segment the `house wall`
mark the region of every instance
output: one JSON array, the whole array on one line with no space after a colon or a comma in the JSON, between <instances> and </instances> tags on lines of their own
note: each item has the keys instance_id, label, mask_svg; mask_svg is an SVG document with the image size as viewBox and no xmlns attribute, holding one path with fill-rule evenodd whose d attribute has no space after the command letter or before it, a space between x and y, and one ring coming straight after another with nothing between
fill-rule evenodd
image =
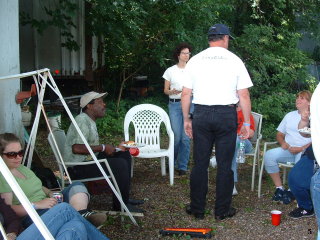
<instances>
[{"instance_id":1,"label":"house wall","mask_svg":"<svg viewBox=\"0 0 320 240\"><path fill-rule=\"evenodd\" d=\"M0 77L16 74L20 73L19 54L19 21L18 0L0 0L0 31L1 35L0 40ZM15 97L20 88L20 79L11 79L9 80L0 80L0 133L9 132L13 132L22 138L22 126L20 105L16 104Z\"/></svg>"}]
</instances>

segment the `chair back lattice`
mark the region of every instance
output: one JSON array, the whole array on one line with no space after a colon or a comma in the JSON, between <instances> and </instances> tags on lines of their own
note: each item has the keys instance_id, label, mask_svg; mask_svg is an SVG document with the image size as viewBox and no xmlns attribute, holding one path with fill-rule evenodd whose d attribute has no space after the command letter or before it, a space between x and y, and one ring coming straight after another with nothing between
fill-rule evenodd
<instances>
[{"instance_id":1,"label":"chair back lattice","mask_svg":"<svg viewBox=\"0 0 320 240\"><path fill-rule=\"evenodd\" d=\"M60 129L59 129L52 131L52 135L51 133L49 133L48 138L49 145L50 145L54 154L56 161L57 161L61 177L62 183L62 187L64 187L64 175L65 173L63 165L63 161L62 157L63 155L64 147L66 140L66 136L64 131ZM58 149L56 147L53 140L53 136L55 138L57 145ZM59 148L59 150L61 155L59 155L58 150Z\"/></svg>"},{"instance_id":2,"label":"chair back lattice","mask_svg":"<svg viewBox=\"0 0 320 240\"><path fill-rule=\"evenodd\" d=\"M160 127L162 123L164 123L168 133L168 128L172 129L171 128L170 121L168 116L166 112L161 108L155 105L149 104L142 104L134 107L130 109L126 115L124 124L125 138L126 141L129 140L129 126L131 122L134 127L135 142L141 144L145 144L150 149L160 149Z\"/></svg>"}]
</instances>

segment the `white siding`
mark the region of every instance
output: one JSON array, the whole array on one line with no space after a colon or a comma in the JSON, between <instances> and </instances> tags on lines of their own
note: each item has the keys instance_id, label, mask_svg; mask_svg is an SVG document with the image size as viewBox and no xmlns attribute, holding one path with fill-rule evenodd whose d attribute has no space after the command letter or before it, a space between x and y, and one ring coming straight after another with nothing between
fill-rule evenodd
<instances>
[{"instance_id":1,"label":"white siding","mask_svg":"<svg viewBox=\"0 0 320 240\"><path fill-rule=\"evenodd\" d=\"M0 40L0 77L20 73L19 56L19 41L18 0L0 0L0 31L1 35ZM0 81L0 133L9 132L13 132L22 138L22 126L20 105L16 104L15 97L20 88L20 79L13 79L11 80L4 80Z\"/></svg>"}]
</instances>

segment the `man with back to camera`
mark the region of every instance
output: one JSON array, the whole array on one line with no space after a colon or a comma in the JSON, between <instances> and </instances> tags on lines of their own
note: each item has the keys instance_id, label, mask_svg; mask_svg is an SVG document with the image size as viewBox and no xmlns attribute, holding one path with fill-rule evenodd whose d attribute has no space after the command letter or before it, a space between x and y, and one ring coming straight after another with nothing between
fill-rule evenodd
<instances>
[{"instance_id":1,"label":"man with back to camera","mask_svg":"<svg viewBox=\"0 0 320 240\"><path fill-rule=\"evenodd\" d=\"M249 75L241 59L228 50L229 39L232 38L228 27L223 24L216 24L208 30L208 39L210 47L191 58L186 67L186 77L182 94L182 106L184 118L184 127L187 135L193 138L194 148L193 154L194 164L190 177L190 193L191 203L186 206L186 212L198 219L203 219L205 210L206 200L206 196L208 189L208 175L207 171L212 150L214 143L216 153L217 165L216 188L215 219L220 220L232 217L236 214L236 209L231 207L232 193L234 184L233 175L231 168L232 159L234 155L237 131L237 120L236 105L238 102L243 112L244 118L244 123L240 131L243 139L247 139L249 135L251 104L248 88L253 86ZM190 101L191 94L193 94L193 101L195 108L192 121L189 117Z\"/></svg>"},{"instance_id":2,"label":"man with back to camera","mask_svg":"<svg viewBox=\"0 0 320 240\"><path fill-rule=\"evenodd\" d=\"M96 125L96 120L104 117L106 109L106 105L103 100L107 93L88 92L81 97L80 102L80 106L83 112L74 118L91 148L94 153L96 153L98 159L107 159L111 169L119 187L123 201L131 212L143 212L143 210L132 205L137 205L145 202L142 200L129 199L129 195L131 182L131 157L128 151L122 151L116 152L115 147L110 144L99 144L99 137ZM72 123L68 129L64 151L64 158L69 162L81 162L90 160L91 157L79 134L76 130L74 125ZM102 175L97 165L81 165L68 168L71 178L76 179L97 177ZM113 210L120 211L121 207L120 203L113 193ZM102 164L103 169L107 172L105 164ZM118 147L124 150L120 143Z\"/></svg>"}]
</instances>

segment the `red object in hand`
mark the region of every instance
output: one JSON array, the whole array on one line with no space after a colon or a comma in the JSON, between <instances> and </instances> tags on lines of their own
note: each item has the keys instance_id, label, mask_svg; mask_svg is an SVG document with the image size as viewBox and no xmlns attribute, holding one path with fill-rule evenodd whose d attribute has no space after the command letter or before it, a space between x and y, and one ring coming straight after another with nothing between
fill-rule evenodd
<instances>
[{"instance_id":1,"label":"red object in hand","mask_svg":"<svg viewBox=\"0 0 320 240\"><path fill-rule=\"evenodd\" d=\"M133 157L134 155L134 157L139 155L139 149L137 148L131 148L130 147L129 152Z\"/></svg>"}]
</instances>

